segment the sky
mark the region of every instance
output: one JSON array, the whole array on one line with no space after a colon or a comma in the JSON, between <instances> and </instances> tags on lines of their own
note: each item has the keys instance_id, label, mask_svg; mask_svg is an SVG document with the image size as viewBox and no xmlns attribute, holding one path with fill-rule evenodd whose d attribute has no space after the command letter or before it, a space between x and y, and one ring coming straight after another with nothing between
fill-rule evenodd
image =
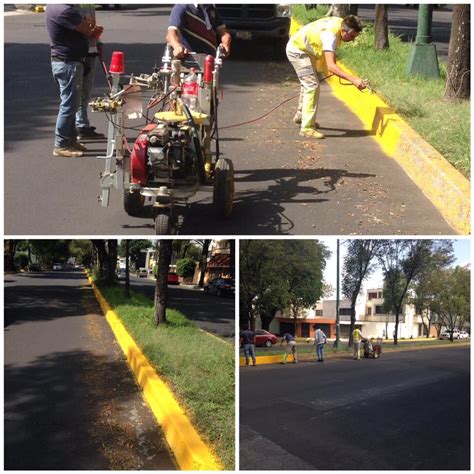
<instances>
[{"instance_id":1,"label":"sky","mask_svg":"<svg viewBox=\"0 0 474 474\"><path fill-rule=\"evenodd\" d=\"M324 274L325 281L333 286L334 290L336 287L336 279L337 275L336 270L336 246L337 238L333 238L329 239L318 239L327 246L332 253L331 258L328 260ZM456 259L453 265L455 266L459 265L463 266L470 262L470 242L468 238L463 239L451 239L455 242L453 244L454 254ZM381 288L383 285L383 277L380 270L376 270L364 283L362 294L365 294L366 290L369 289ZM342 272L343 261L345 254L345 248L344 243L346 239L340 239L340 267ZM335 298L335 292L330 298Z\"/></svg>"}]
</instances>

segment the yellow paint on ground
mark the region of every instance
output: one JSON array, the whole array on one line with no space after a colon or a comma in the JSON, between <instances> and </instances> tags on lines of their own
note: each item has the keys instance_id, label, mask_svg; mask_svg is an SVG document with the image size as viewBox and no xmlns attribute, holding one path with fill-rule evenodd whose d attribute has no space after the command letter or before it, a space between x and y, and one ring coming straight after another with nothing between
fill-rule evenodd
<instances>
[{"instance_id":1,"label":"yellow paint on ground","mask_svg":"<svg viewBox=\"0 0 474 474\"><path fill-rule=\"evenodd\" d=\"M222 470L222 466L202 440L197 432L174 397L173 393L160 378L128 332L118 316L112 309L92 280L89 275L87 275L104 314L115 335L118 342L124 353L137 381L143 392L143 396L161 427L168 443L175 456L181 470Z\"/></svg>"},{"instance_id":2,"label":"yellow paint on ground","mask_svg":"<svg viewBox=\"0 0 474 474\"><path fill-rule=\"evenodd\" d=\"M365 129L371 131L371 135L381 147L384 153L395 159L413 181L425 195L436 207L453 229L460 234L470 234L470 182L458 171L436 150L403 120L396 112L374 93L370 92L362 92L351 86L342 85L338 77L332 76L327 81L332 89L333 95L341 101L353 111L363 123ZM301 26L292 18L292 32L296 32ZM353 75L355 74L338 61L340 68Z\"/></svg>"}]
</instances>

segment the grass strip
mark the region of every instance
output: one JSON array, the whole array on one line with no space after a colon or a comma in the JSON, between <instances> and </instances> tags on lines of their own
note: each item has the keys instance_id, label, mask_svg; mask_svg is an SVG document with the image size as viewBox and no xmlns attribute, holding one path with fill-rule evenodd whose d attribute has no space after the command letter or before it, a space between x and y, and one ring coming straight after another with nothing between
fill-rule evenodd
<instances>
[{"instance_id":1,"label":"grass strip","mask_svg":"<svg viewBox=\"0 0 474 474\"><path fill-rule=\"evenodd\" d=\"M233 470L235 466L234 452L235 434L235 387L234 350L232 345L217 340L199 329L180 312L172 309L167 310L168 324L156 327L153 322L153 301L140 294L131 291L131 299L126 299L122 288L99 286L101 292L120 318L135 341L158 373L171 387L176 397L197 430L209 443L227 470Z\"/></svg>"},{"instance_id":2,"label":"grass strip","mask_svg":"<svg viewBox=\"0 0 474 474\"><path fill-rule=\"evenodd\" d=\"M365 22L365 27L362 33L355 41L344 44L338 49L338 57L346 65L361 77L369 79L372 86L379 96L399 113L410 126L436 149L457 169L467 177L470 177L470 101L448 101L443 99L446 82L446 64L440 63L440 79L425 79L408 75L406 69L412 45L402 41L397 35L389 34L389 49L377 52L374 48L375 41L372 23ZM315 9L306 10L305 5L292 5L292 16L302 25L322 17L327 13L329 6L320 5Z\"/></svg>"},{"instance_id":3,"label":"grass strip","mask_svg":"<svg viewBox=\"0 0 474 474\"><path fill-rule=\"evenodd\" d=\"M424 340L399 340L397 345L393 345L393 341L383 342L382 349L385 352L397 351L409 348L413 348L429 346L435 347L440 346L455 346L456 344L469 342L466 340L456 340L452 342L448 340L431 339ZM333 342L329 341L325 346L325 355L330 357L332 356L344 354L352 355L353 349L348 347L346 342L340 344L340 348L333 348ZM286 349L286 344L280 345L279 343L269 348L263 347L256 348L256 352L257 356L283 355ZM305 339L297 341L297 350L298 354L315 354L315 346L311 343L307 343ZM241 350L239 355L243 356L243 350Z\"/></svg>"}]
</instances>

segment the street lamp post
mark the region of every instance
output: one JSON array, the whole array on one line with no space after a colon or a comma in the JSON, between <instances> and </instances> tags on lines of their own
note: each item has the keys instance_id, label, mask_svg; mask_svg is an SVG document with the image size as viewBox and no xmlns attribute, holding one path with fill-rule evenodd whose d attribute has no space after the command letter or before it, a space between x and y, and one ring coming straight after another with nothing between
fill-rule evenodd
<instances>
[{"instance_id":1,"label":"street lamp post","mask_svg":"<svg viewBox=\"0 0 474 474\"><path fill-rule=\"evenodd\" d=\"M336 276L337 274L336 281L336 339L333 346L334 348L338 348L340 337L340 327L339 304L339 239L337 239L336 263L337 269Z\"/></svg>"},{"instance_id":2,"label":"street lamp post","mask_svg":"<svg viewBox=\"0 0 474 474\"><path fill-rule=\"evenodd\" d=\"M420 4L419 8L417 32L415 42L412 47L407 66L407 74L436 79L440 77L436 47L432 42L432 25L433 5L429 4Z\"/></svg>"}]
</instances>

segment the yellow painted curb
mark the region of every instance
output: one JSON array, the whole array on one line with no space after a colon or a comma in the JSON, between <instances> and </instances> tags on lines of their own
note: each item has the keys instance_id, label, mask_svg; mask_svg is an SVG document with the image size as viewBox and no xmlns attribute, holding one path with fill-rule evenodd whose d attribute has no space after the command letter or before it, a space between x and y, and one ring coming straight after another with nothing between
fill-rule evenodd
<instances>
[{"instance_id":1,"label":"yellow painted curb","mask_svg":"<svg viewBox=\"0 0 474 474\"><path fill-rule=\"evenodd\" d=\"M160 378L128 332L118 316L111 308L87 272L85 272L108 323L111 327L119 344L123 351L134 375L143 392L143 396L150 407L161 428L181 470L222 470L222 466L203 441L174 397L173 393Z\"/></svg>"},{"instance_id":2,"label":"yellow painted curb","mask_svg":"<svg viewBox=\"0 0 474 474\"><path fill-rule=\"evenodd\" d=\"M333 95L341 101L353 111L363 123L365 129L370 130L373 137L388 156L394 158L412 180L439 211L451 227L460 234L470 234L470 182L458 171L435 149L414 130L390 107L379 97L374 93L362 93L354 87L344 86L340 84L338 76L331 76L327 81L332 89ZM301 27L293 18L291 31L295 32ZM347 72L354 75L348 68L338 61L338 65Z\"/></svg>"},{"instance_id":3,"label":"yellow painted curb","mask_svg":"<svg viewBox=\"0 0 474 474\"><path fill-rule=\"evenodd\" d=\"M384 353L390 353L408 351L430 349L439 349L463 347L470 347L470 343L457 343L454 345L445 345L412 347L401 348L394 349L390 348L385 350ZM283 355L277 355L273 356L257 356L256 359L257 365L277 364L281 364L282 362ZM315 353L306 353L298 355L298 361L315 361ZM336 355L332 355L326 359L330 360L338 358L346 358L350 356L350 354L340 354ZM239 357L239 366L245 366L245 357ZM287 364L293 363L292 357L288 357Z\"/></svg>"}]
</instances>

